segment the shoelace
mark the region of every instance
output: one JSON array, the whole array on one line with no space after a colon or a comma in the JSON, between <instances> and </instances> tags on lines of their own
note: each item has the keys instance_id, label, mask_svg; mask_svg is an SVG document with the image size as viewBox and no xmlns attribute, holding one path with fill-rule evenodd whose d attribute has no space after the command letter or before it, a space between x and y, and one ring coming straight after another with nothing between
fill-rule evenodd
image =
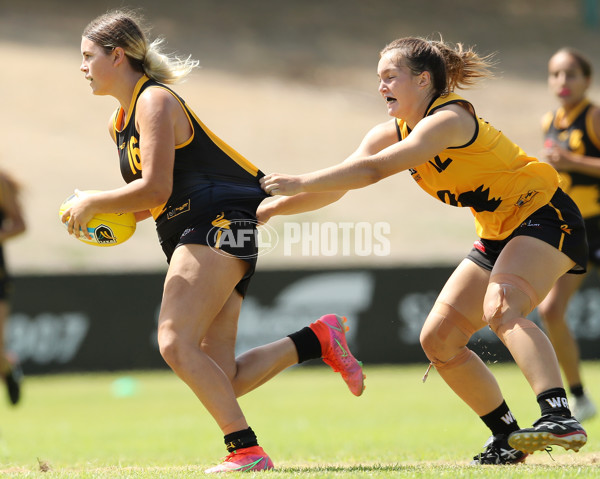
<instances>
[{"instance_id":1,"label":"shoelace","mask_svg":"<svg viewBox=\"0 0 600 479\"><path fill-rule=\"evenodd\" d=\"M428 377L428 375L433 365L434 364L430 362L424 375L422 378L422 382L425 383Z\"/></svg>"},{"instance_id":2,"label":"shoelace","mask_svg":"<svg viewBox=\"0 0 600 479\"><path fill-rule=\"evenodd\" d=\"M520 451L510 448L507 444L507 448L503 448L501 444L491 439L484 445L485 450L472 458L479 461L492 459L495 463L499 463L498 460L502 459L503 455L502 451L506 451L510 457L510 459L515 459L510 451L514 451L512 452L517 453Z\"/></svg>"},{"instance_id":3,"label":"shoelace","mask_svg":"<svg viewBox=\"0 0 600 479\"><path fill-rule=\"evenodd\" d=\"M236 452L234 451L230 453L226 456L227 457L222 458L222 462L229 462L236 454Z\"/></svg>"},{"instance_id":4,"label":"shoelace","mask_svg":"<svg viewBox=\"0 0 600 479\"><path fill-rule=\"evenodd\" d=\"M477 460L481 462L482 460L493 459L497 460L500 456L496 449L493 445L491 445L486 448L486 450L480 453L474 457L474 460Z\"/></svg>"}]
</instances>

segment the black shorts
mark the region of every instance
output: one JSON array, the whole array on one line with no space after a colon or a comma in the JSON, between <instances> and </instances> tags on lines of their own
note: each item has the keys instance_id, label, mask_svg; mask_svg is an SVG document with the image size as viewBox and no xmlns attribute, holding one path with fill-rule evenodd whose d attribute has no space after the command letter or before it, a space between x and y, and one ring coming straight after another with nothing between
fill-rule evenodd
<instances>
[{"instance_id":1,"label":"black shorts","mask_svg":"<svg viewBox=\"0 0 600 479\"><path fill-rule=\"evenodd\" d=\"M256 218L247 212L233 211L226 211L204 221L199 221L179 233L171 236L160 243L169 263L176 248L184 244L194 244L207 245L217 254L224 254L234 256L247 262L249 266L245 274L235 288L244 298L256 266L258 253L257 223Z\"/></svg>"},{"instance_id":2,"label":"black shorts","mask_svg":"<svg viewBox=\"0 0 600 479\"><path fill-rule=\"evenodd\" d=\"M507 243L516 236L528 236L537 238L553 246L565 254L577 264L567 273L581 274L586 272L588 257L588 248L584 223L578 208L569 196L560 189L558 189L548 204L538 209L532 214L504 240L493 240L481 239L475 242L473 248L466 257L486 270L491 271L499 255Z\"/></svg>"},{"instance_id":3,"label":"black shorts","mask_svg":"<svg viewBox=\"0 0 600 479\"><path fill-rule=\"evenodd\" d=\"M585 218L584 220L586 231L587 240L589 248L589 262L593 265L598 268L600 267L600 215L595 217Z\"/></svg>"}]
</instances>

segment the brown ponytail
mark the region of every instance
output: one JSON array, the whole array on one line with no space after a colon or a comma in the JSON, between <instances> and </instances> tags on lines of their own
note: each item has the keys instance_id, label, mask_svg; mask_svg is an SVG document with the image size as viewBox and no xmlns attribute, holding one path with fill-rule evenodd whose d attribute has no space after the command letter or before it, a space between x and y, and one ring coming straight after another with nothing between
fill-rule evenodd
<instances>
[{"instance_id":1,"label":"brown ponytail","mask_svg":"<svg viewBox=\"0 0 600 479\"><path fill-rule=\"evenodd\" d=\"M489 78L493 76L491 69L494 65L491 54L482 58L470 48L465 50L463 45L459 43L452 47L441 40L433 41L415 37L407 37L392 41L380 52L381 56L393 52L395 65L399 65L400 59L416 76L426 70L430 73L435 96L446 94L453 91L457 88L467 88L473 86L480 78Z\"/></svg>"}]
</instances>

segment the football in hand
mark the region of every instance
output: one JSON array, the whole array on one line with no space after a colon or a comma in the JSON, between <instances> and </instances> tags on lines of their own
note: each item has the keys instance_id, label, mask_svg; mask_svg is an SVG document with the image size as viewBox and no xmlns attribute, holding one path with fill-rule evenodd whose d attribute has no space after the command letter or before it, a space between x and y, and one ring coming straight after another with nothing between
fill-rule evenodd
<instances>
[{"instance_id":1,"label":"football in hand","mask_svg":"<svg viewBox=\"0 0 600 479\"><path fill-rule=\"evenodd\" d=\"M94 216L87 224L87 230L91 238L87 238L81 230L79 236L73 236L84 243L102 247L118 245L126 241L132 236L136 229L136 221L134 213L102 213ZM59 209L59 219L61 219L64 213L82 196L100 192L96 190L88 190L75 193L68 197L61 205ZM63 223L66 227L68 223Z\"/></svg>"}]
</instances>

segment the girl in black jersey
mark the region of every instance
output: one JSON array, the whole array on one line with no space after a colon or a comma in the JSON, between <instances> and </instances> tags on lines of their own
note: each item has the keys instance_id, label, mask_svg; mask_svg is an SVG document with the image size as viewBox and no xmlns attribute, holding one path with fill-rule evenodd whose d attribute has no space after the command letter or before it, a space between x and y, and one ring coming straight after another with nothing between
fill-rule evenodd
<instances>
[{"instance_id":1,"label":"girl in black jersey","mask_svg":"<svg viewBox=\"0 0 600 479\"><path fill-rule=\"evenodd\" d=\"M197 64L191 59L179 60L160 53L157 40L150 45L133 13L114 11L96 18L85 28L81 42L82 70L95 95L111 95L119 101L119 107L109 122L109 131L117 147L122 175L127 184L121 188L83 196L63 216L70 234L86 230L86 224L96 213L135 212L138 221L152 216L156 223L159 239L169 263L159 316L158 341L161 354L167 363L193 391L221 428L229 454L224 461L205 472L252 471L273 468L273 462L260 446L236 399L259 386L287 367L309 359L321 358L342 376L353 394L360 395L364 389L362 368L347 348L343 318L327 315L287 337L235 357L237 323L243 297L255 266L257 253L256 208L266 196L259 185L260 171L208 129L178 95L164 85L186 76Z\"/></svg>"},{"instance_id":2,"label":"girl in black jersey","mask_svg":"<svg viewBox=\"0 0 600 479\"><path fill-rule=\"evenodd\" d=\"M580 52L569 48L561 48L550 58L548 66L548 82L550 90L558 99L560 107L544 116L542 123L545 139L545 146L541 157L560 172L563 179L562 187L573 198L584 218L589 249L589 262L597 268L600 264L600 108L590 102L586 95L591 83L592 70L590 61ZM572 395L572 408L574 416L583 421L596 415L596 407L584 389L580 369L580 359L578 345L566 321L567 308L570 300L583 282L584 275L565 275L560 278L544 300L537 308L546 327Z\"/></svg>"}]
</instances>

